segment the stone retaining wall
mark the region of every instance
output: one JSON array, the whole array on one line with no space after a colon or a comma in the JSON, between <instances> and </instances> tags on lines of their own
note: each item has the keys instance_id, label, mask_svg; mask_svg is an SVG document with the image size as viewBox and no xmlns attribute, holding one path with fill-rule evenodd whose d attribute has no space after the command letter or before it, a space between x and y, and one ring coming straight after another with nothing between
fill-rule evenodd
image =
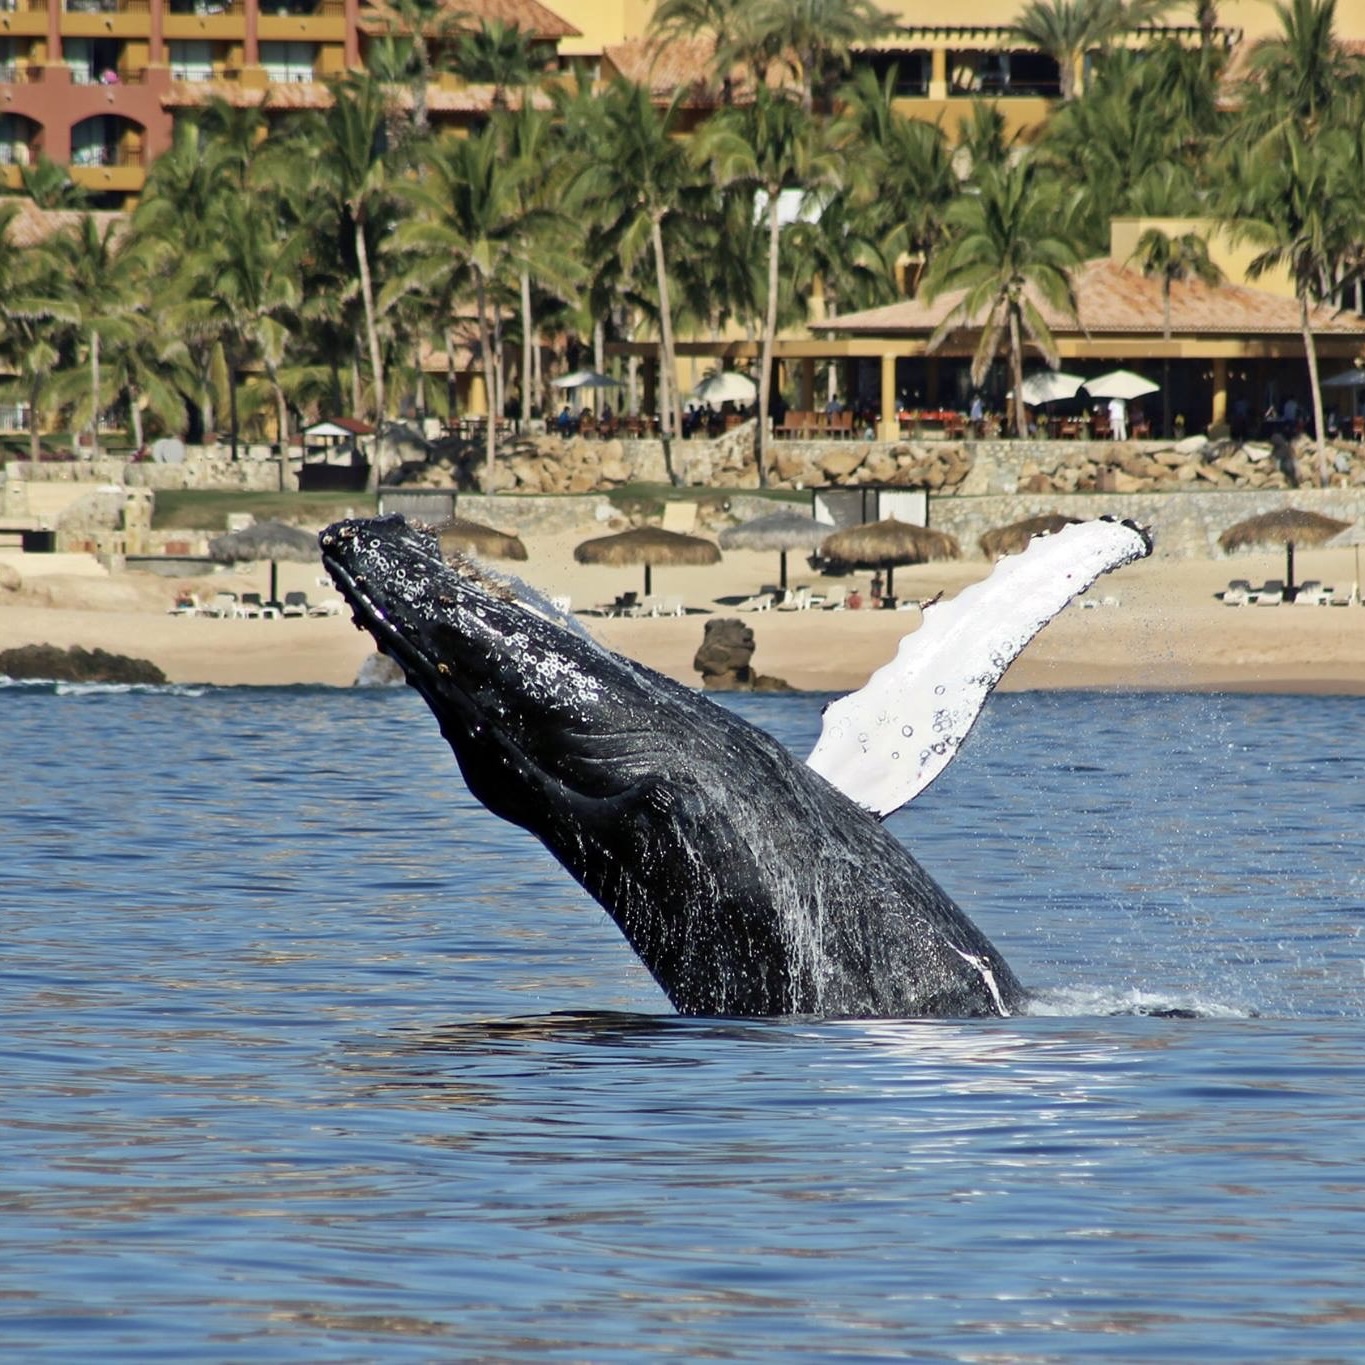
<instances>
[{"instance_id":1,"label":"stone retaining wall","mask_svg":"<svg viewBox=\"0 0 1365 1365\"><path fill-rule=\"evenodd\" d=\"M1351 522L1365 520L1365 489L1300 489L1292 491L1186 491L1131 494L995 494L976 497L930 497L929 525L956 536L967 558L981 557L977 539L987 530L1038 514L1057 512L1083 520L1107 515L1132 520L1153 530L1156 555L1168 558L1219 557L1218 535L1238 521L1289 505Z\"/></svg>"}]
</instances>

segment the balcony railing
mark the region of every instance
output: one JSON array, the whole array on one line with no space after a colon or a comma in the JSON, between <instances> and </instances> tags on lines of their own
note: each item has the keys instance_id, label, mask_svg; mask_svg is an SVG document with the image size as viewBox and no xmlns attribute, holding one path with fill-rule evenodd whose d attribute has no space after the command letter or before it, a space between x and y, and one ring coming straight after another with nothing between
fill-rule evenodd
<instances>
[{"instance_id":1,"label":"balcony railing","mask_svg":"<svg viewBox=\"0 0 1365 1365\"><path fill-rule=\"evenodd\" d=\"M101 145L97 144L73 148L70 163L73 167L95 167L140 166L144 163L141 151L122 148L118 145Z\"/></svg>"},{"instance_id":2,"label":"balcony railing","mask_svg":"<svg viewBox=\"0 0 1365 1365\"><path fill-rule=\"evenodd\" d=\"M0 146L0 165L15 165L26 166L31 164L36 158L30 146L22 142L2 142Z\"/></svg>"},{"instance_id":3,"label":"balcony railing","mask_svg":"<svg viewBox=\"0 0 1365 1365\"><path fill-rule=\"evenodd\" d=\"M186 15L195 16L222 16L242 14L244 10L243 0L171 0L168 13L174 16Z\"/></svg>"}]
</instances>

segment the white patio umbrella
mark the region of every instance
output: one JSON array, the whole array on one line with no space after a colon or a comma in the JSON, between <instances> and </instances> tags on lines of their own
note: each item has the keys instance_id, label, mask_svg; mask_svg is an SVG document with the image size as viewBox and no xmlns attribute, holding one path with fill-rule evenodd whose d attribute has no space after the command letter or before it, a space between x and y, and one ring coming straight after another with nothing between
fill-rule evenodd
<instances>
[{"instance_id":1,"label":"white patio umbrella","mask_svg":"<svg viewBox=\"0 0 1365 1365\"><path fill-rule=\"evenodd\" d=\"M575 371L552 381L552 386L559 389L572 390L583 388L596 389L621 386L621 381L591 369Z\"/></svg>"},{"instance_id":2,"label":"white patio umbrella","mask_svg":"<svg viewBox=\"0 0 1365 1365\"><path fill-rule=\"evenodd\" d=\"M1061 371L1043 370L1025 377L1022 386L1022 397L1026 405L1033 406L1074 398L1085 382L1081 377ZM1013 398L1013 389L1006 395Z\"/></svg>"},{"instance_id":3,"label":"white patio umbrella","mask_svg":"<svg viewBox=\"0 0 1365 1365\"><path fill-rule=\"evenodd\" d=\"M742 404L753 403L757 394L757 384L746 375L737 371L719 371L707 376L688 395L695 401L716 407L727 401Z\"/></svg>"},{"instance_id":4,"label":"white patio umbrella","mask_svg":"<svg viewBox=\"0 0 1365 1365\"><path fill-rule=\"evenodd\" d=\"M1159 391L1159 385L1131 371L1119 369L1084 382L1084 387L1092 398L1114 398L1131 401Z\"/></svg>"},{"instance_id":5,"label":"white patio umbrella","mask_svg":"<svg viewBox=\"0 0 1365 1365\"><path fill-rule=\"evenodd\" d=\"M1353 369L1321 381L1321 388L1360 388L1365 387L1365 370Z\"/></svg>"}]
</instances>

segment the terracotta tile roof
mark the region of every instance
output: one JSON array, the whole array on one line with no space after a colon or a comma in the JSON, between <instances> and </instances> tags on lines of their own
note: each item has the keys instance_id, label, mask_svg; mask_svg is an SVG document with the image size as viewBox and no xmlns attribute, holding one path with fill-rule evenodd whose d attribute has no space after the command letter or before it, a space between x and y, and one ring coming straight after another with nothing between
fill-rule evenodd
<instances>
[{"instance_id":1,"label":"terracotta tile roof","mask_svg":"<svg viewBox=\"0 0 1365 1365\"><path fill-rule=\"evenodd\" d=\"M606 46L603 50L604 65L609 69L603 76L617 75L634 84L647 85L653 96L671 97L677 89L694 89L700 93L709 83L711 62L715 49L714 40L700 37L689 39L678 39L662 44L652 39L640 38Z\"/></svg>"},{"instance_id":2,"label":"terracotta tile roof","mask_svg":"<svg viewBox=\"0 0 1365 1365\"><path fill-rule=\"evenodd\" d=\"M39 207L30 199L25 197L0 200L0 208L13 204L18 204L18 211L8 225L7 238L16 246L22 248L35 245L69 229L74 229L88 213L81 210L46 210ZM128 215L110 211L93 211L87 215L94 219L101 233L110 224L124 224Z\"/></svg>"},{"instance_id":3,"label":"terracotta tile roof","mask_svg":"<svg viewBox=\"0 0 1365 1365\"><path fill-rule=\"evenodd\" d=\"M203 107L216 98L235 108L260 108L267 111L290 111L328 108L333 100L326 84L296 82L273 84L264 88L243 86L234 81L219 80L207 82L173 82L161 99L162 107L167 109Z\"/></svg>"},{"instance_id":4,"label":"terracotta tile roof","mask_svg":"<svg viewBox=\"0 0 1365 1365\"><path fill-rule=\"evenodd\" d=\"M205 107L212 99L220 99L235 108L259 108L267 112L330 108L332 98L329 87L322 83L281 83L264 89L244 87L234 82L217 81L202 83L174 83L160 101L165 109ZM428 88L427 107L432 113L489 113L495 106L495 87L488 85L478 85L452 91L433 85ZM386 98L394 108L406 110L412 107L412 92L406 85L395 85L387 89ZM538 91L533 93L533 107L548 110L554 106L548 95ZM520 107L520 91L504 91L504 103L510 110Z\"/></svg>"},{"instance_id":5,"label":"terracotta tile roof","mask_svg":"<svg viewBox=\"0 0 1365 1365\"><path fill-rule=\"evenodd\" d=\"M1085 262L1072 276L1081 327L1041 299L1039 306L1048 326L1058 335L1150 334L1160 336L1163 329L1162 281L1127 268L1106 257ZM1173 335L1230 335L1239 337L1274 334L1300 335L1299 306L1297 300L1240 285L1206 285L1197 281L1176 281L1171 288L1171 326ZM813 324L811 330L859 335L929 334L963 298L963 291L951 291L930 302L911 299ZM1311 312L1314 332L1326 335L1365 335L1365 319L1321 305Z\"/></svg>"},{"instance_id":6,"label":"terracotta tile roof","mask_svg":"<svg viewBox=\"0 0 1365 1365\"><path fill-rule=\"evenodd\" d=\"M473 85L453 91L433 86L428 88L427 105L429 111L435 113L489 113L495 106L496 87L489 85ZM388 94L396 108L409 109L412 103L411 90L406 87L395 87ZM514 89L503 90L503 103L508 110L521 108L521 91ZM547 111L553 109L553 101L544 92L532 91L532 107Z\"/></svg>"},{"instance_id":7,"label":"terracotta tile roof","mask_svg":"<svg viewBox=\"0 0 1365 1365\"><path fill-rule=\"evenodd\" d=\"M542 41L554 41L581 36L580 31L538 0L443 0L442 8L447 12L449 27L476 32L483 23L497 22L519 28L524 34ZM382 0L362 0L359 23L362 32L381 33L401 22Z\"/></svg>"},{"instance_id":8,"label":"terracotta tile roof","mask_svg":"<svg viewBox=\"0 0 1365 1365\"><path fill-rule=\"evenodd\" d=\"M677 90L685 91L683 103L689 107L716 106L720 95L719 86L711 74L716 43L709 36L688 39L671 39L664 44L653 38L639 38L605 46L603 50L604 78L618 75L630 82L648 86L654 99L670 100ZM752 93L753 79L746 67L736 64L729 73L735 102L747 102ZM782 62L774 62L768 73L768 85L778 88L791 81L792 70Z\"/></svg>"}]
</instances>

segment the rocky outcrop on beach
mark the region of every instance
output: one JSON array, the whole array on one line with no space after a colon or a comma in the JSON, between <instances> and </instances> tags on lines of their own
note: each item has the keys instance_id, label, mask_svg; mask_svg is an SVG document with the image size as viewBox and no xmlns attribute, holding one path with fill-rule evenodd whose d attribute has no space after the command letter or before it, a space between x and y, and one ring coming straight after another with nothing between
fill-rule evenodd
<instances>
[{"instance_id":1,"label":"rocky outcrop on beach","mask_svg":"<svg viewBox=\"0 0 1365 1365\"><path fill-rule=\"evenodd\" d=\"M752 627L735 618L714 618L705 623L703 641L694 658L694 667L702 676L703 687L708 690L743 691L792 691L785 680L756 673L750 664L756 647Z\"/></svg>"},{"instance_id":2,"label":"rocky outcrop on beach","mask_svg":"<svg viewBox=\"0 0 1365 1365\"><path fill-rule=\"evenodd\" d=\"M64 650L51 645L34 644L0 651L0 675L15 680L29 680L126 685L162 685L169 681L161 669L147 660L111 653L99 648L88 650L77 645Z\"/></svg>"},{"instance_id":3,"label":"rocky outcrop on beach","mask_svg":"<svg viewBox=\"0 0 1365 1365\"><path fill-rule=\"evenodd\" d=\"M404 685L406 678L401 666L389 656L376 652L364 658L352 685L358 688L374 688Z\"/></svg>"}]
</instances>

